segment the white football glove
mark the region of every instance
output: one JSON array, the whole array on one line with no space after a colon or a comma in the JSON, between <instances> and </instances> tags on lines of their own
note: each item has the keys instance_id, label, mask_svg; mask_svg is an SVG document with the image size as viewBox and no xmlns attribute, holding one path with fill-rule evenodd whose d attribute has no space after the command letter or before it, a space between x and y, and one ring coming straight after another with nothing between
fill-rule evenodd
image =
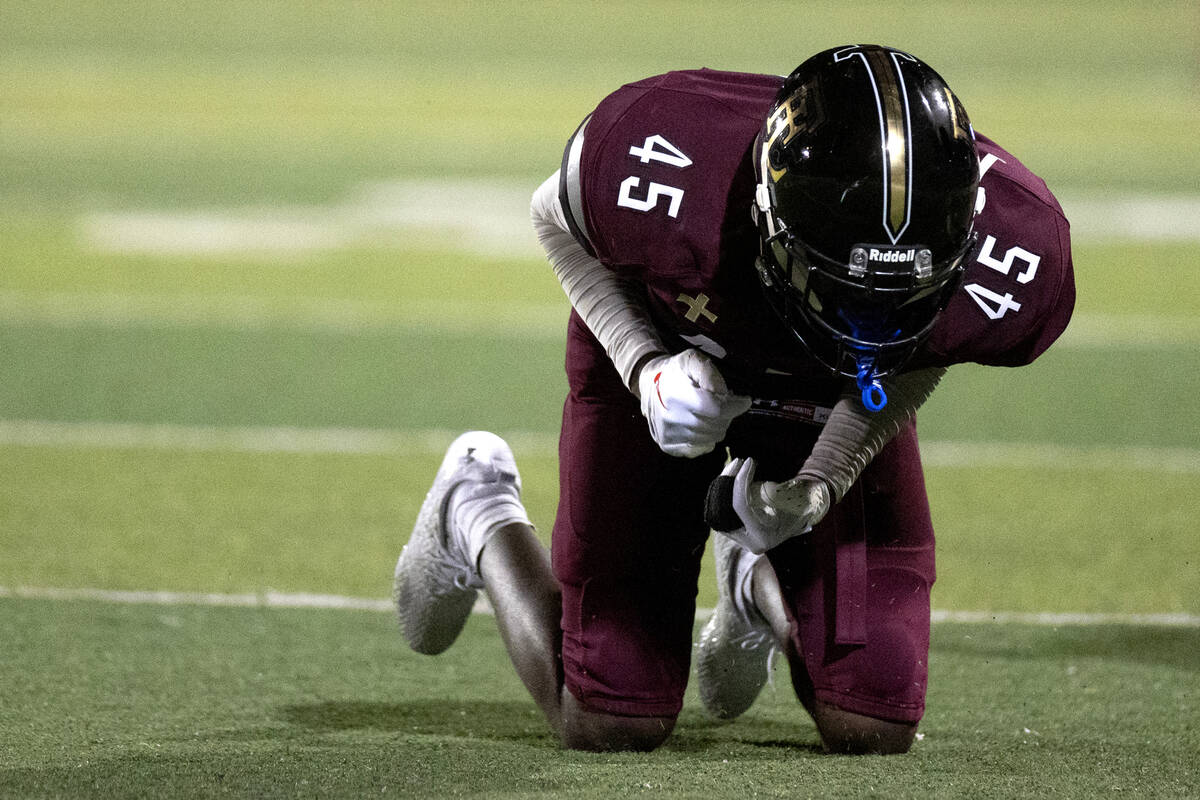
<instances>
[{"instance_id":1,"label":"white football glove","mask_svg":"<svg viewBox=\"0 0 1200 800\"><path fill-rule=\"evenodd\" d=\"M831 495L828 485L822 480L799 476L783 483L754 481L755 462L752 458L744 459L738 458L731 461L722 472L724 477L734 476L733 507L744 527L724 533L756 554L764 553L792 537L806 533L825 516L831 504Z\"/></svg>"},{"instance_id":2,"label":"white football glove","mask_svg":"<svg viewBox=\"0 0 1200 800\"><path fill-rule=\"evenodd\" d=\"M641 409L648 422L652 437L662 450L669 455L693 458L712 451L724 437L732 419L750 409L752 398L731 393L719 371L709 358L697 349L690 349L672 356L660 356L647 361L638 375Z\"/></svg>"}]
</instances>

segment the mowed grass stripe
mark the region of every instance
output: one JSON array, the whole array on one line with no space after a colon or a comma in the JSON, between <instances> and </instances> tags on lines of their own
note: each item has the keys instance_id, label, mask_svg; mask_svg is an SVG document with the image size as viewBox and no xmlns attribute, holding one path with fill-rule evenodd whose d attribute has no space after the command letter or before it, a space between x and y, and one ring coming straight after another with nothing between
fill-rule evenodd
<instances>
[{"instance_id":1,"label":"mowed grass stripe","mask_svg":"<svg viewBox=\"0 0 1200 800\"><path fill-rule=\"evenodd\" d=\"M337 428L189 426L185 425L19 420L0 420L0 445L66 448L155 449L228 452L368 455L408 454L440 455L460 431L440 428L408 431ZM921 443L925 466L943 468L971 468L1002 467L1071 470L1128 470L1200 475L1200 450L1181 447L1118 446L1069 446L1038 443L983 441L931 441ZM516 452L537 458L557 455L557 434L537 431L503 431L504 435Z\"/></svg>"},{"instance_id":2,"label":"mowed grass stripe","mask_svg":"<svg viewBox=\"0 0 1200 800\"><path fill-rule=\"evenodd\" d=\"M253 331L275 328L296 328L314 332L348 334L375 331L414 329L426 333L464 334L562 340L569 308L566 301L517 303L439 298L394 298L383 304L315 297L307 298L269 299L238 295L158 294L129 294L114 292L42 292L26 290L0 290L0 317L6 325L72 327L204 326L224 329ZM1160 315L1077 312L1057 347L1084 349L1147 349L1192 346L1200 342L1200 315Z\"/></svg>"},{"instance_id":3,"label":"mowed grass stripe","mask_svg":"<svg viewBox=\"0 0 1200 800\"><path fill-rule=\"evenodd\" d=\"M392 600L323 594L273 592L231 594L148 590L140 591L83 588L19 586L13 587L0 586L0 598L17 598L67 602L76 601L140 605L241 607L250 608L297 608L393 612ZM1081 626L1120 625L1200 628L1200 616L1182 613L1146 614L1049 612L1006 612L933 609L930 620L935 623L984 623L1044 626ZM473 612L488 615L495 612L482 595L475 605ZM698 608L696 614L698 620L706 620L712 613L712 608Z\"/></svg>"},{"instance_id":4,"label":"mowed grass stripe","mask_svg":"<svg viewBox=\"0 0 1200 800\"><path fill-rule=\"evenodd\" d=\"M44 292L25 290L0 290L0 317L6 325L97 326L116 328L147 326L200 326L246 331L283 327L326 333L356 333L386 330L416 329L425 332L562 339L569 310L565 295L560 302L530 303L503 303L441 298L388 298L385 304L322 297L300 298L267 298L228 294L140 294L113 292Z\"/></svg>"}]
</instances>

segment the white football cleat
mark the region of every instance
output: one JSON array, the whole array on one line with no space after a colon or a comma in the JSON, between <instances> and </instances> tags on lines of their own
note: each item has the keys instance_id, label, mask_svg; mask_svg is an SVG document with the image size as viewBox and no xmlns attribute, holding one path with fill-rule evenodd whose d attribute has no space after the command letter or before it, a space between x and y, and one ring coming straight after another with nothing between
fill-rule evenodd
<instances>
[{"instance_id":1,"label":"white football cleat","mask_svg":"<svg viewBox=\"0 0 1200 800\"><path fill-rule=\"evenodd\" d=\"M473 431L461 435L450 446L420 510L408 542L401 552L395 568L393 594L403 635L413 650L430 655L441 653L455 641L468 618L483 582L471 557L465 533L454 524L453 506L461 501L494 496L519 503L521 483L512 452L501 438L489 432Z\"/></svg>"},{"instance_id":2,"label":"white football cleat","mask_svg":"<svg viewBox=\"0 0 1200 800\"><path fill-rule=\"evenodd\" d=\"M770 626L756 608L745 607L749 601L746 582L754 563L760 558L727 536L716 532L713 537L719 593L718 602L713 614L701 630L695 650L699 694L707 713L722 719L732 719L742 714L752 705L768 679L776 644Z\"/></svg>"}]
</instances>

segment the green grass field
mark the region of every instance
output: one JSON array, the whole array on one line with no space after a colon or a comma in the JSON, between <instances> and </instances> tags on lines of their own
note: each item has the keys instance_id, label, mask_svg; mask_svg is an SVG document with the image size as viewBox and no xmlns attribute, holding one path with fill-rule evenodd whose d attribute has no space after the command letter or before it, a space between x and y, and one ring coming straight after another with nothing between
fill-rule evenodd
<instances>
[{"instance_id":1,"label":"green grass field","mask_svg":"<svg viewBox=\"0 0 1200 800\"><path fill-rule=\"evenodd\" d=\"M886 4L552 3L140 3L0 3L0 797L415 796L1096 796L1104 792L1178 798L1200 795L1195 755L1200 749L1200 570L1195 532L1200 451L1200 261L1197 244L1200 13L1189 3ZM975 123L1048 180L1073 218L1079 303L1073 327L1041 361L1021 371L956 367L920 415L940 551L934 641L925 736L907 757L848 759L819 756L815 731L791 697L785 668L746 717L722 726L705 719L693 695L669 744L653 755L583 755L559 750L509 668L490 618L476 616L452 651L434 660L406 652L386 612L65 598L52 589L386 599L392 566L445 446L457 431L482 426L512 437L532 517L548 533L557 497L555 434L565 385L561 366L566 304L527 227L527 195L557 166L566 136L607 90L657 71L692 66L786 72L812 51L854 40L900 45L931 61L963 97ZM959 612L1020 613L1019 621L961 622ZM716 591L706 572L699 602L711 607ZM1090 615L1046 625L1044 614Z\"/></svg>"}]
</instances>

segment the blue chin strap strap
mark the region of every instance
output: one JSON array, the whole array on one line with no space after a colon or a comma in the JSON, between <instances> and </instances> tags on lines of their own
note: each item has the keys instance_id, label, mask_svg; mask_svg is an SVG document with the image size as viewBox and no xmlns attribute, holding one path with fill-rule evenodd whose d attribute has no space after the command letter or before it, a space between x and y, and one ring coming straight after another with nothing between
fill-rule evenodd
<instances>
[{"instance_id":1,"label":"blue chin strap strap","mask_svg":"<svg viewBox=\"0 0 1200 800\"><path fill-rule=\"evenodd\" d=\"M856 379L857 387L861 393L861 399L865 408L872 412L877 412L881 410L887 405L888 399L882 384L874 374L874 359L867 357L857 359L857 375Z\"/></svg>"}]
</instances>

